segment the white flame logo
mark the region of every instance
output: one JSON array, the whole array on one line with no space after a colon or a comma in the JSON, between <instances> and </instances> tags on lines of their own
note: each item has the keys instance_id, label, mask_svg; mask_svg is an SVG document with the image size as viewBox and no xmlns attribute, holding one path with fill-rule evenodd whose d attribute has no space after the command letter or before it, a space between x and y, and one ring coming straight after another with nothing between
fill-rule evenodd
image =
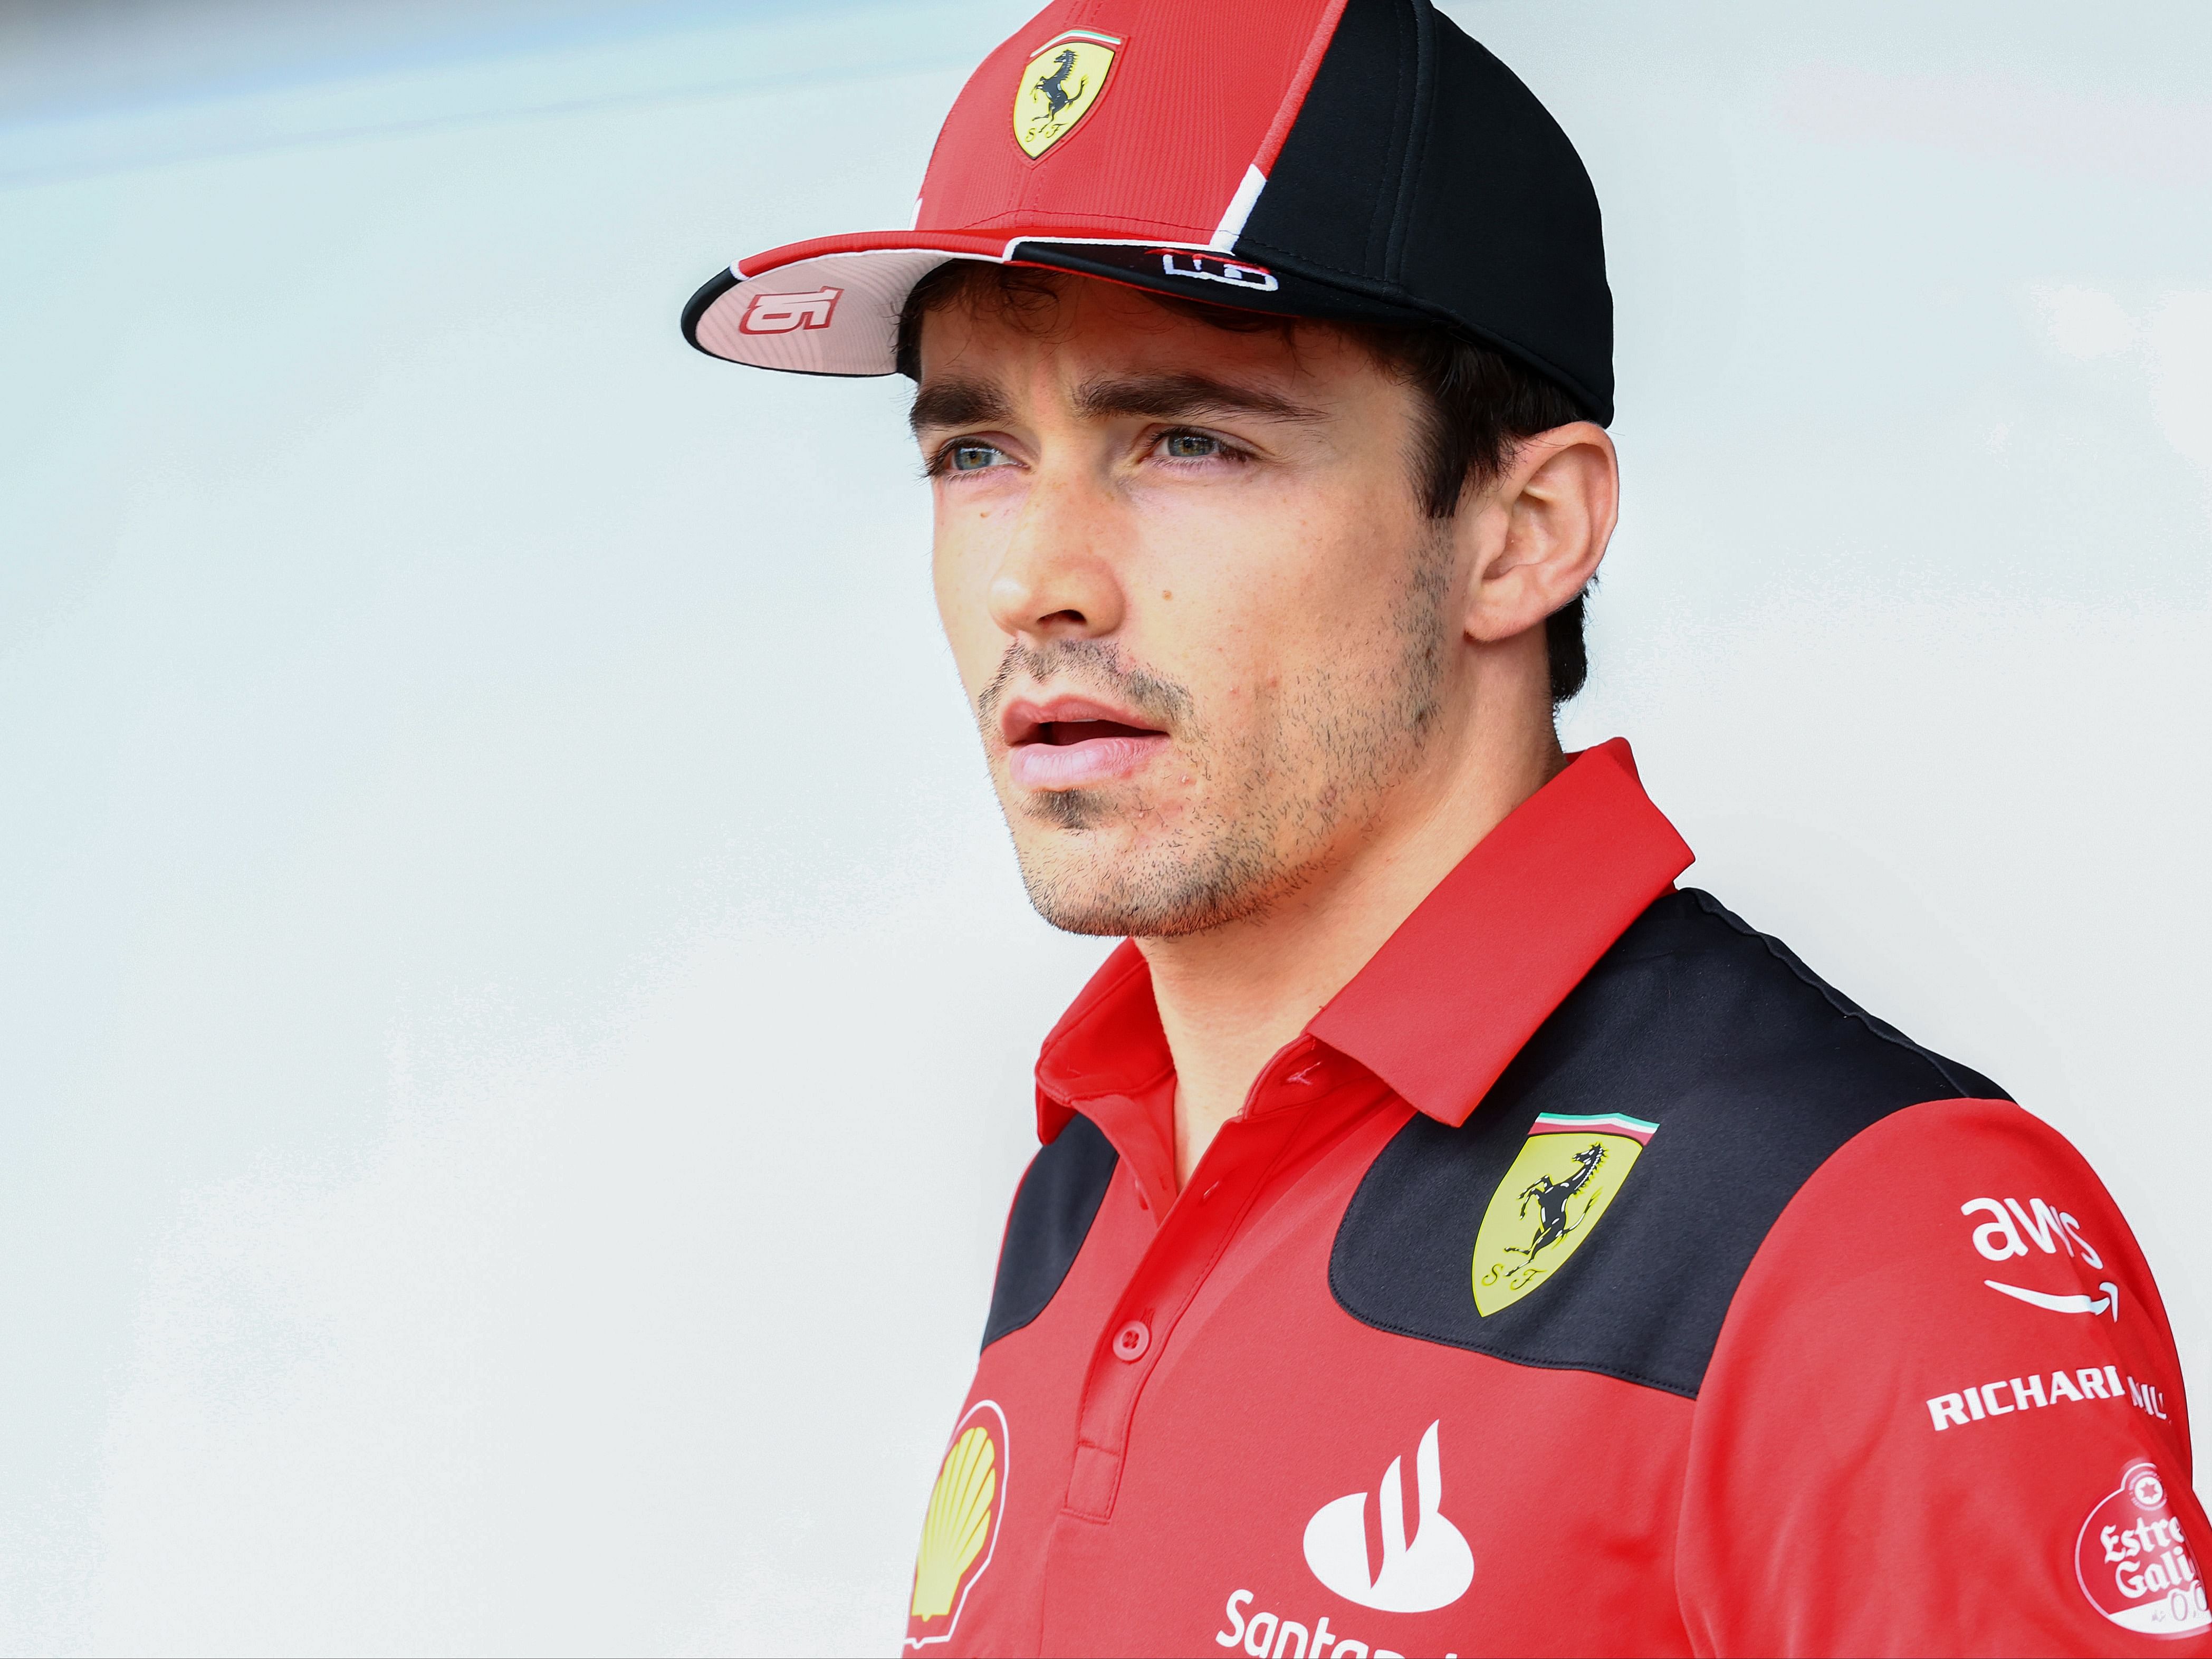
<instances>
[{"instance_id":1,"label":"white flame logo","mask_svg":"<svg viewBox=\"0 0 2212 1659\"><path fill-rule=\"evenodd\" d=\"M1417 1528L1410 1542L1406 1536L1401 1459L1394 1459L1380 1482L1379 1514L1383 1559L1371 1573L1364 1514L1369 1492L1356 1492L1330 1501L1312 1516L1304 1533L1304 1549L1310 1567L1322 1584L1340 1596L1369 1608L1393 1613L1423 1613L1443 1607L1466 1593L1475 1571L1471 1549L1461 1531L1439 1513L1442 1489L1437 1422L1431 1423L1418 1448L1415 1476Z\"/></svg>"}]
</instances>

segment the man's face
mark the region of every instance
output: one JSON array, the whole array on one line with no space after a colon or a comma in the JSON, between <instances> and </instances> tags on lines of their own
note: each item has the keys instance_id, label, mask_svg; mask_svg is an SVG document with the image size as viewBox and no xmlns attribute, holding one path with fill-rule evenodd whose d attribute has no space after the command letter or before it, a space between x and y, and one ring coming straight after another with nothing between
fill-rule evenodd
<instances>
[{"instance_id":1,"label":"man's face","mask_svg":"<svg viewBox=\"0 0 2212 1659\"><path fill-rule=\"evenodd\" d=\"M1415 498L1418 396L1350 340L1325 328L1235 332L1163 309L1127 289L1071 277L1039 311L957 301L925 319L915 423L935 491L934 581L940 614L978 723L1032 902L1049 921L1073 932L1158 937L1192 933L1257 914L1327 872L1367 833L1423 758L1459 635L1452 544Z\"/></svg>"}]
</instances>

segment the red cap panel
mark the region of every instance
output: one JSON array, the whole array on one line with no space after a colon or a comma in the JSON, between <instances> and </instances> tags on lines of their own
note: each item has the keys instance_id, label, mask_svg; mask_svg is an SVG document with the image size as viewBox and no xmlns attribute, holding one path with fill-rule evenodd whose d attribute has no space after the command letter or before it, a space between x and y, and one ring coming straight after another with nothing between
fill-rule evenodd
<instances>
[{"instance_id":1,"label":"red cap panel","mask_svg":"<svg viewBox=\"0 0 2212 1659\"><path fill-rule=\"evenodd\" d=\"M1000 46L969 79L942 129L926 176L914 228L829 236L752 255L701 290L685 313L685 333L699 349L732 361L792 372L868 376L892 372L897 317L913 285L947 258L1007 260L1018 242L1177 244L1229 250L1260 193L1326 52L1346 0L1290 0L1262 8L1193 6L1185 0L1059 0Z\"/></svg>"},{"instance_id":2,"label":"red cap panel","mask_svg":"<svg viewBox=\"0 0 2212 1659\"><path fill-rule=\"evenodd\" d=\"M1049 232L1054 238L1162 239L1204 244L1213 240L1255 163L1263 173L1314 72L1345 0L1272 0L1265 6L1194 5L1187 0L1059 0L998 48L971 76L943 128L925 180L916 228ZM1091 107L1033 160L1016 138L1017 105L1035 82L1052 75L1061 41L1098 47L1111 56ZM1083 67L1091 71L1100 53L1089 52Z\"/></svg>"}]
</instances>

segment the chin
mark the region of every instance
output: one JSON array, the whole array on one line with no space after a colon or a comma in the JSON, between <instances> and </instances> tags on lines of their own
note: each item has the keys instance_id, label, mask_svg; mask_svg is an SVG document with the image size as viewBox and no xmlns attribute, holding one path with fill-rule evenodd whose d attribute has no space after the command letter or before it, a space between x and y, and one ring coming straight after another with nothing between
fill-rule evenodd
<instances>
[{"instance_id":1,"label":"chin","mask_svg":"<svg viewBox=\"0 0 2212 1659\"><path fill-rule=\"evenodd\" d=\"M1111 800L1107 791L1097 789L1030 791L1018 797L1008 807L1008 820L1015 824L1018 843L1026 835L1033 838L1056 839L1067 833L1095 835L1127 816L1127 803Z\"/></svg>"},{"instance_id":2,"label":"chin","mask_svg":"<svg viewBox=\"0 0 2212 1659\"><path fill-rule=\"evenodd\" d=\"M1016 833L1016 850L1029 899L1042 918L1061 931L1088 936L1165 938L1201 933L1249 918L1265 908L1285 887L1281 871L1232 847L1138 844L1132 836L1046 832L1032 825Z\"/></svg>"}]
</instances>

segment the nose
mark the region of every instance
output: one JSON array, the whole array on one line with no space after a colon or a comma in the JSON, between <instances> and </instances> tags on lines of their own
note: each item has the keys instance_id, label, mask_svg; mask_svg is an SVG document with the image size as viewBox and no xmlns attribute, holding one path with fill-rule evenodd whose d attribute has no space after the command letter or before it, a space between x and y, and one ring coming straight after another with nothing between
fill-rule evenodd
<instances>
[{"instance_id":1,"label":"nose","mask_svg":"<svg viewBox=\"0 0 2212 1659\"><path fill-rule=\"evenodd\" d=\"M1029 489L988 588L988 606L998 628L1035 646L1057 640L1097 638L1111 635L1123 622L1124 599L1121 583L1106 550L1115 545L1114 506L1107 492L1079 472L1041 470Z\"/></svg>"}]
</instances>

